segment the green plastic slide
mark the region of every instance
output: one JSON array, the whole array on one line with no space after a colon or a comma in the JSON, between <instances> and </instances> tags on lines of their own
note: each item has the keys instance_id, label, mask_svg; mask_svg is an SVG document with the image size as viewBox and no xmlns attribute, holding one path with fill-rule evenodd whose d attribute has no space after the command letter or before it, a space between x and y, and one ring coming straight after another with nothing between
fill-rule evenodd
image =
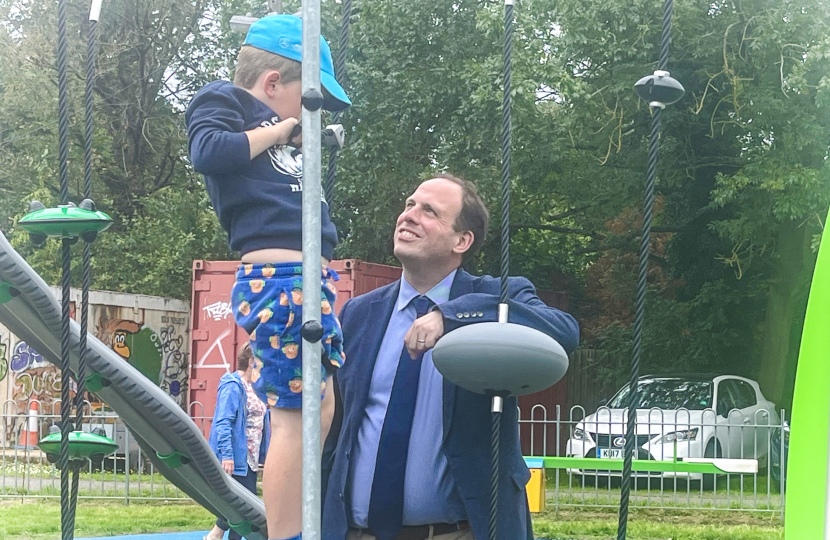
<instances>
[{"instance_id":1,"label":"green plastic slide","mask_svg":"<svg viewBox=\"0 0 830 540\"><path fill-rule=\"evenodd\" d=\"M826 239L821 244L812 282L799 354L794 396L786 478L787 492L786 497L785 540L819 540L828 538L827 524L828 520L828 451L830 432L830 244Z\"/></svg>"}]
</instances>

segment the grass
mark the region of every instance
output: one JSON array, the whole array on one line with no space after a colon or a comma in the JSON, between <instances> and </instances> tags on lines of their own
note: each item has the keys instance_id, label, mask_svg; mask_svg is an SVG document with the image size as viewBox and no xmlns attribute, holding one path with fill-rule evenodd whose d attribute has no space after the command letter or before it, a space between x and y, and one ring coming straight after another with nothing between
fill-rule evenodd
<instances>
[{"instance_id":1,"label":"grass","mask_svg":"<svg viewBox=\"0 0 830 540\"><path fill-rule=\"evenodd\" d=\"M634 508L632 512L628 528L628 539L633 540L781 540L784 534L779 519L746 512L699 511L689 512L642 509ZM215 519L206 510L192 503L161 503L124 505L110 502L81 502L78 508L76 523L76 537L87 537L148 533L207 530ZM615 510L571 509L559 511L558 516L551 510L534 516L534 530L538 538L570 540L611 540L616 538L617 515ZM56 502L34 502L0 501L0 540L55 540L60 537L60 505Z\"/></svg>"},{"instance_id":2,"label":"grass","mask_svg":"<svg viewBox=\"0 0 830 540\"><path fill-rule=\"evenodd\" d=\"M773 512L780 512L781 498L776 485L766 476L738 475L718 476L715 489L701 489L699 481L688 482L683 479L663 481L661 490L661 482L653 478L650 483L644 478L637 479L637 485L632 485L631 498L631 505L641 507L667 507L680 509L711 508L754 510ZM620 480L614 477L609 486L607 479L603 478L597 483L590 477L569 476L564 470L560 470L558 499L561 505L594 506L618 506L620 494ZM547 469L546 486L549 499L555 492L556 471Z\"/></svg>"},{"instance_id":3,"label":"grass","mask_svg":"<svg viewBox=\"0 0 830 540\"><path fill-rule=\"evenodd\" d=\"M133 504L126 506L120 503L96 502L80 502L78 506L76 517L76 537L111 536L121 534L131 534L207 530L211 527L215 519L208 511L192 503L173 503ZM0 501L0 540L55 540L60 538L60 502L34 502Z\"/></svg>"},{"instance_id":4,"label":"grass","mask_svg":"<svg viewBox=\"0 0 830 540\"><path fill-rule=\"evenodd\" d=\"M703 511L687 512L639 509L631 509L627 529L627 539L633 540L783 540L783 529L778 518L772 518L744 512ZM559 512L557 518L552 511L534 515L534 531L537 538L565 540L612 540L616 538L618 519L617 510L584 510L571 509Z\"/></svg>"}]
</instances>

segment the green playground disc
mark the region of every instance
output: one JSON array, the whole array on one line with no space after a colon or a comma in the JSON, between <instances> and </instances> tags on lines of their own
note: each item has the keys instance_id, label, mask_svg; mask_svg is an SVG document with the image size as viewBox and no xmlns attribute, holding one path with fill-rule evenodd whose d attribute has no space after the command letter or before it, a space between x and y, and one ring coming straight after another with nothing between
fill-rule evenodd
<instances>
[{"instance_id":1,"label":"green playground disc","mask_svg":"<svg viewBox=\"0 0 830 540\"><path fill-rule=\"evenodd\" d=\"M78 207L62 205L56 208L44 208L30 212L21 218L18 223L25 230L30 233L52 237L67 238L74 238L89 232L101 232L109 228L112 224L112 219L104 212L87 210Z\"/></svg>"},{"instance_id":2,"label":"green playground disc","mask_svg":"<svg viewBox=\"0 0 830 540\"><path fill-rule=\"evenodd\" d=\"M113 440L107 437L87 432L77 431L69 433L69 459L87 459L93 456L106 456L116 451L118 446ZM61 438L61 433L53 433L40 440L38 447L45 453L59 456L60 452Z\"/></svg>"}]
</instances>

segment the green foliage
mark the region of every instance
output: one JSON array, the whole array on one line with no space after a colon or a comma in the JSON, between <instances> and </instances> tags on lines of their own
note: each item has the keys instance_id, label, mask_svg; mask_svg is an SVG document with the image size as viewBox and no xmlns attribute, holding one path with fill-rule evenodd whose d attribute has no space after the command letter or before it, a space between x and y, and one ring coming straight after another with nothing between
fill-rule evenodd
<instances>
[{"instance_id":1,"label":"green foliage","mask_svg":"<svg viewBox=\"0 0 830 540\"><path fill-rule=\"evenodd\" d=\"M221 230L211 211L200 179L186 168L186 141L172 76L195 43L189 39L208 4L200 1L146 2L115 1L106 3L98 29L99 47L95 93L92 196L99 208L110 214L116 224L94 244L93 288L189 298L192 259L228 257ZM59 203L56 69L54 56L56 15L53 2L41 0L21 4L0 3L0 19L9 21L0 28L0 189L0 225L33 267L50 283L59 283L58 242L49 242L44 250L33 252L25 234L12 227L34 198L52 206ZM89 9L86 2L69 1L68 6L69 77L68 159L69 200L77 204L83 197L83 169L84 89L88 27L82 15ZM73 284L80 285L81 245L74 246Z\"/></svg>"},{"instance_id":2,"label":"green foliage","mask_svg":"<svg viewBox=\"0 0 830 540\"><path fill-rule=\"evenodd\" d=\"M724 279L706 283L691 301L683 302L659 294L653 287L648 294L639 373L728 373L753 376L758 367L758 358L753 356L753 335L757 321L748 315L763 309L765 297L763 284L754 279L735 283L735 280ZM627 379L633 347L630 328L617 322L604 328L598 340L607 360L600 369L603 380L617 384Z\"/></svg>"}]
</instances>

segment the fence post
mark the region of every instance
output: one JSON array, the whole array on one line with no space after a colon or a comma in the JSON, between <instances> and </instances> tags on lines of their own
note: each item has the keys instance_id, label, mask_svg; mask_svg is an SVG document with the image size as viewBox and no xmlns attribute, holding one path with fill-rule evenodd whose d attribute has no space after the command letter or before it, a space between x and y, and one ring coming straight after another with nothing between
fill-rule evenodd
<instances>
[{"instance_id":1,"label":"fence post","mask_svg":"<svg viewBox=\"0 0 830 540\"><path fill-rule=\"evenodd\" d=\"M561 441L560 440L560 427L561 407L558 403L556 406L556 450L555 454L558 458L560 454ZM555 479L555 518L559 519L559 475L560 469L554 469Z\"/></svg>"},{"instance_id":2,"label":"fence post","mask_svg":"<svg viewBox=\"0 0 830 540\"><path fill-rule=\"evenodd\" d=\"M785 411L782 407L780 416L781 424L779 442L780 446L779 463L779 491L781 514L781 518L782 526L784 523L785 513L786 509L785 504L786 463L785 456L785 436L784 427Z\"/></svg>"},{"instance_id":3,"label":"fence post","mask_svg":"<svg viewBox=\"0 0 830 540\"><path fill-rule=\"evenodd\" d=\"M131 456L130 447L130 429L124 424L125 435L124 439L125 443L125 499L124 503L127 507L130 503L130 454ZM137 464L141 457L139 453L137 460Z\"/></svg>"}]
</instances>

